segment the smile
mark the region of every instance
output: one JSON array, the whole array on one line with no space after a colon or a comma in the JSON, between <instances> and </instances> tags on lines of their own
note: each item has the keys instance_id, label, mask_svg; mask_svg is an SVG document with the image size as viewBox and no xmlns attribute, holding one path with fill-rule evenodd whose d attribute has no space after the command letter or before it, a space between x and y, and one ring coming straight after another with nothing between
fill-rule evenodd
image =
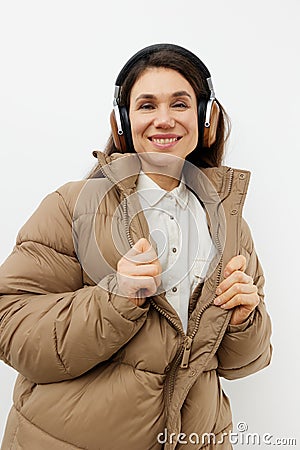
<instances>
[{"instance_id":1,"label":"smile","mask_svg":"<svg viewBox=\"0 0 300 450\"><path fill-rule=\"evenodd\" d=\"M167 144L175 142L180 138L178 137L174 138L153 138L151 139L153 143L154 142L160 144Z\"/></svg>"},{"instance_id":2,"label":"smile","mask_svg":"<svg viewBox=\"0 0 300 450\"><path fill-rule=\"evenodd\" d=\"M170 148L174 146L182 137L183 136L172 134L158 134L151 136L148 138L152 143L155 146L159 148Z\"/></svg>"}]
</instances>

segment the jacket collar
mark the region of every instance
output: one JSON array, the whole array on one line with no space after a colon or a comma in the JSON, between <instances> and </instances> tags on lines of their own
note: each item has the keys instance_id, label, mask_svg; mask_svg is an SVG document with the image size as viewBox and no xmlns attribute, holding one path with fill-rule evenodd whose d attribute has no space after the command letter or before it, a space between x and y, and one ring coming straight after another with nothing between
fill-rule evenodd
<instances>
[{"instance_id":1,"label":"jacket collar","mask_svg":"<svg viewBox=\"0 0 300 450\"><path fill-rule=\"evenodd\" d=\"M200 199L205 204L214 204L222 202L231 192L235 173L238 172L238 177L242 173L248 187L250 175L250 171L242 171L225 166L209 168L202 168L200 169L187 161L186 160L183 169L183 174L187 187L191 189ZM130 194L136 187L138 178L141 168L141 164L137 153L114 153L109 156L100 151L94 151L93 154L98 160L100 171L95 177L101 176L101 173L117 186L124 195ZM238 194L239 187L239 183L234 183L234 189ZM246 195L245 187L241 186L241 194Z\"/></svg>"}]
</instances>

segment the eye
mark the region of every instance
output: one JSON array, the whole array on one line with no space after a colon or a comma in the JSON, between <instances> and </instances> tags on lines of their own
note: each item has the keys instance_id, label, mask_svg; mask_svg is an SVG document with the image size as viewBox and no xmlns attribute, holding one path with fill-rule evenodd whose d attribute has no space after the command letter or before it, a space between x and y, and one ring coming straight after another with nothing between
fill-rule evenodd
<instances>
[{"instance_id":1,"label":"eye","mask_svg":"<svg viewBox=\"0 0 300 450\"><path fill-rule=\"evenodd\" d=\"M143 103L137 108L140 110L150 110L154 109L154 105L152 103L146 102L148 103Z\"/></svg>"},{"instance_id":2,"label":"eye","mask_svg":"<svg viewBox=\"0 0 300 450\"><path fill-rule=\"evenodd\" d=\"M173 104L172 105L173 108L182 109L186 109L190 107L184 102L182 101L177 101Z\"/></svg>"}]
</instances>

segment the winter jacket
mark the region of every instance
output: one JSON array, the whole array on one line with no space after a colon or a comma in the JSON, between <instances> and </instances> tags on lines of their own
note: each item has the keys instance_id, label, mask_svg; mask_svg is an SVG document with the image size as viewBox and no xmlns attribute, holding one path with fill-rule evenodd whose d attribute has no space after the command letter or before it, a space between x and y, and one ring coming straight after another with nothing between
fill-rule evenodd
<instances>
[{"instance_id":1,"label":"winter jacket","mask_svg":"<svg viewBox=\"0 0 300 450\"><path fill-rule=\"evenodd\" d=\"M106 156L98 151L99 173L95 178L68 183L47 196L20 231L13 251L0 268L0 357L18 372L12 403L1 450L58 450L84 449L88 450L231 449L228 437L232 421L229 401L222 389L219 378L236 379L256 372L269 364L272 348L270 344L271 324L265 307L263 290L264 276L255 251L249 228L242 217L242 210L249 181L250 172L224 167L201 169L185 166L185 178L205 209L211 236L219 252L204 283L199 283L190 298L188 331L186 335L177 314L163 293L152 297L140 308L118 293L116 279L117 262L140 237L148 237L149 231L135 188L140 168L138 156L130 154ZM247 262L246 273L253 277L261 302L242 325L229 325L231 313L213 304L216 286L222 281L224 265L236 254L245 255ZM225 441L218 445L203 438L206 433L213 433L216 441Z\"/></svg>"}]
</instances>

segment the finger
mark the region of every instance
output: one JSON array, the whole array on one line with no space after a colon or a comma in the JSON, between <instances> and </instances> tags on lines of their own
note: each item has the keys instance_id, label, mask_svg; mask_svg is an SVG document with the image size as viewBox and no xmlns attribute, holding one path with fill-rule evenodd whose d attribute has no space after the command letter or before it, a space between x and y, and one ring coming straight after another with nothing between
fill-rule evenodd
<instances>
[{"instance_id":1,"label":"finger","mask_svg":"<svg viewBox=\"0 0 300 450\"><path fill-rule=\"evenodd\" d=\"M147 251L152 247L150 243L147 239L143 238L139 239L134 245L126 254L129 257L138 255Z\"/></svg>"},{"instance_id":2,"label":"finger","mask_svg":"<svg viewBox=\"0 0 300 450\"><path fill-rule=\"evenodd\" d=\"M156 253L154 249L146 239L140 239L137 244L128 251L124 256L125 259L133 263L134 264L145 264L155 262L158 258ZM144 242L139 242L141 241L146 241ZM146 242L147 244L144 243Z\"/></svg>"},{"instance_id":3,"label":"finger","mask_svg":"<svg viewBox=\"0 0 300 450\"><path fill-rule=\"evenodd\" d=\"M257 293L257 287L252 284L236 283L220 295L215 298L214 303L216 305L222 305L230 301L237 296L241 296L250 294ZM245 297L245 301L247 301L247 297Z\"/></svg>"},{"instance_id":4,"label":"finger","mask_svg":"<svg viewBox=\"0 0 300 450\"><path fill-rule=\"evenodd\" d=\"M128 269L127 270L126 275L133 276L149 276L154 277L160 274L159 269L159 268L157 264L143 264L139 265L128 265Z\"/></svg>"},{"instance_id":5,"label":"finger","mask_svg":"<svg viewBox=\"0 0 300 450\"><path fill-rule=\"evenodd\" d=\"M241 271L237 270L238 271L235 271L221 282L217 288L216 291L217 295L219 295L227 290L236 283L241 283L253 285L253 278Z\"/></svg>"},{"instance_id":6,"label":"finger","mask_svg":"<svg viewBox=\"0 0 300 450\"><path fill-rule=\"evenodd\" d=\"M124 255L124 258L131 263L136 265L143 264L155 263L157 260L157 255L154 250L155 249L150 249L149 251L136 255L132 256Z\"/></svg>"},{"instance_id":7,"label":"finger","mask_svg":"<svg viewBox=\"0 0 300 450\"><path fill-rule=\"evenodd\" d=\"M142 265L134 265L127 267L126 274L122 273L122 275L127 276L135 277L136 276L153 277L156 285L158 287L161 283L161 268L160 264L144 264Z\"/></svg>"},{"instance_id":8,"label":"finger","mask_svg":"<svg viewBox=\"0 0 300 450\"><path fill-rule=\"evenodd\" d=\"M130 297L136 297L136 293L141 289L145 289L148 293L147 295L154 295L157 288L154 277L140 276L135 276L133 277L125 275L120 275L119 273L118 279L118 283L121 294Z\"/></svg>"},{"instance_id":9,"label":"finger","mask_svg":"<svg viewBox=\"0 0 300 450\"><path fill-rule=\"evenodd\" d=\"M229 261L225 267L224 272L224 276L227 277L232 273L237 270L244 271L246 268L246 258L242 255L238 255L236 256L235 256Z\"/></svg>"},{"instance_id":10,"label":"finger","mask_svg":"<svg viewBox=\"0 0 300 450\"><path fill-rule=\"evenodd\" d=\"M227 302L221 305L221 308L226 310L231 309L235 307L239 307L251 312L257 306L259 302L259 298L256 292L251 294L238 294L232 298Z\"/></svg>"},{"instance_id":11,"label":"finger","mask_svg":"<svg viewBox=\"0 0 300 450\"><path fill-rule=\"evenodd\" d=\"M142 287L135 292L135 295L139 297L139 298L152 296L153 295L155 294L157 290L157 286L155 280L155 278L151 277L141 277L141 283Z\"/></svg>"},{"instance_id":12,"label":"finger","mask_svg":"<svg viewBox=\"0 0 300 450\"><path fill-rule=\"evenodd\" d=\"M153 294L152 290L151 290L144 288L136 292L136 297L134 297L140 300L144 299L145 301L145 297L149 297L149 296L153 295Z\"/></svg>"},{"instance_id":13,"label":"finger","mask_svg":"<svg viewBox=\"0 0 300 450\"><path fill-rule=\"evenodd\" d=\"M145 302L145 296L139 296L141 297L137 297L131 298L129 296L130 301L137 306L141 307Z\"/></svg>"},{"instance_id":14,"label":"finger","mask_svg":"<svg viewBox=\"0 0 300 450\"><path fill-rule=\"evenodd\" d=\"M149 263L145 261L141 262L131 261L124 257L122 257L117 264L117 270L120 274L129 275L139 275L146 274L144 275L154 276L158 274L161 274L162 270L160 262L158 259ZM150 270L148 275L147 270Z\"/></svg>"}]
</instances>

